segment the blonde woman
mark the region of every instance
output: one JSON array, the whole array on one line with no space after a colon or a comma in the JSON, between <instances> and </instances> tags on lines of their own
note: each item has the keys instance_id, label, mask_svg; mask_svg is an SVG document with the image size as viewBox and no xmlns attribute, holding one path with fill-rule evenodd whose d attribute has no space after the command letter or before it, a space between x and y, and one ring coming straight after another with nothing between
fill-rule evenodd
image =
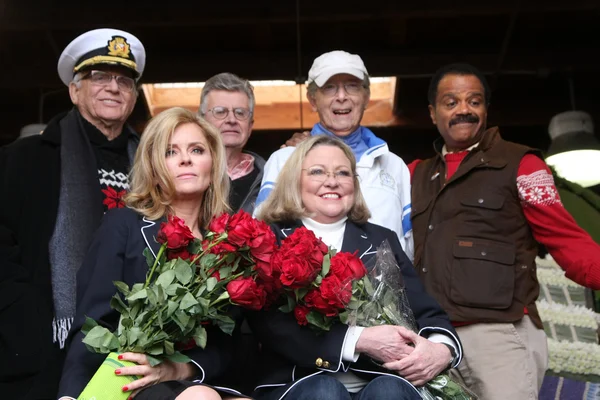
<instances>
[{"instance_id":1,"label":"blonde woman","mask_svg":"<svg viewBox=\"0 0 600 400\"><path fill-rule=\"evenodd\" d=\"M142 251L149 245L155 255L159 246L155 239L161 222L171 214L183 219L194 235L199 239L213 217L228 209L227 203L229 182L226 172L225 155L219 132L202 118L183 108L172 108L161 113L152 119L142 135L132 170L131 191L125 198L126 208L111 210L106 213L101 226L97 232L77 277L77 311L70 337L70 345L60 384L59 396L76 399L102 362L105 355L92 353L85 348L80 330L86 316L107 323L114 329L120 315L108 305L116 290L112 281L123 281L130 285L144 281L148 266ZM205 349L195 348L184 352L193 360L189 364L166 361L154 367L150 366L145 354L123 353L123 360L134 361L138 366L121 368L118 373L122 375L137 375L142 377L122 389L138 399L221 399L219 392L208 385L223 373L231 358L230 343L232 338L216 329L209 333L211 339ZM240 394L233 390L224 393Z\"/></svg>"},{"instance_id":2,"label":"blonde woman","mask_svg":"<svg viewBox=\"0 0 600 400\"><path fill-rule=\"evenodd\" d=\"M446 314L432 297L426 293L417 276L413 266L401 247L397 234L389 229L368 222L370 212L361 193L354 154L350 148L339 139L324 135L316 135L299 144L283 167L273 191L257 216L271 224L279 242L291 234L299 227L304 226L329 245L340 251L356 253L366 265L376 252L376 248L385 240L389 242L404 276L408 299L420 330L418 334L398 326L351 327L341 324L334 324L329 332L318 335L307 326L299 326L293 315L276 311L252 313L249 321L262 345L264 361L263 377L253 396L260 400L284 399L289 400L351 399L360 400L417 400L421 398L415 387L425 383L447 368L456 366L460 361L462 354L459 340Z\"/></svg>"}]
</instances>

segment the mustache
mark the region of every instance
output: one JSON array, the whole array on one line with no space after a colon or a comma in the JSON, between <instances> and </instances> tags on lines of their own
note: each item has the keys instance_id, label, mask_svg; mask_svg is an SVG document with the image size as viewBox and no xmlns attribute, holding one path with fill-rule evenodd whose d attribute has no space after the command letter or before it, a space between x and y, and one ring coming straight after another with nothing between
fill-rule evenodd
<instances>
[{"instance_id":1,"label":"mustache","mask_svg":"<svg viewBox=\"0 0 600 400\"><path fill-rule=\"evenodd\" d=\"M449 122L449 126L451 127L459 123L478 123L479 121L479 117L473 114L461 114L456 117Z\"/></svg>"}]
</instances>

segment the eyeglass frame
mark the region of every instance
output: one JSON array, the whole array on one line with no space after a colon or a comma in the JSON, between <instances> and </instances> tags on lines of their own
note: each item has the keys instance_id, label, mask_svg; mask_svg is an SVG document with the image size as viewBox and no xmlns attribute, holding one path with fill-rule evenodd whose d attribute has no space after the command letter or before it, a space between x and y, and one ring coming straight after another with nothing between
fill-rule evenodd
<instances>
[{"instance_id":1,"label":"eyeglass frame","mask_svg":"<svg viewBox=\"0 0 600 400\"><path fill-rule=\"evenodd\" d=\"M326 168L321 168L317 166L313 166L308 168L302 168L301 171L309 171L316 167L323 170L326 176L323 180L317 180L315 176L308 174L306 176L316 182L324 182L331 177L335 180L340 184L345 183L339 180L340 176L335 174L341 170L333 171L329 171L324 169ZM342 176L342 178L347 178L353 182L355 177L359 182L361 177L357 174L352 172L352 170L349 170L351 176Z\"/></svg>"},{"instance_id":2,"label":"eyeglass frame","mask_svg":"<svg viewBox=\"0 0 600 400\"><path fill-rule=\"evenodd\" d=\"M89 70L82 74L80 80L89 79L92 84L98 86L109 86L113 79L114 79L119 89L130 93L135 91L136 87L136 82L134 78L124 75L117 75L106 71L98 70ZM110 76L110 80L104 83L94 81L92 77L97 75L106 76ZM132 84L131 88L124 87L119 84L120 78L127 80L131 80Z\"/></svg>"},{"instance_id":3,"label":"eyeglass frame","mask_svg":"<svg viewBox=\"0 0 600 400\"><path fill-rule=\"evenodd\" d=\"M325 87L329 85L334 85L325 83L322 87L318 87L318 90L322 92L325 96L332 97L338 94L341 85L347 95L354 96L359 95L361 91L360 89L366 89L367 87L364 81L351 81L349 82L343 82L340 86L340 84L335 85L335 92L331 93L327 93ZM347 85L357 85L358 89L355 94L348 90Z\"/></svg>"},{"instance_id":4,"label":"eyeglass frame","mask_svg":"<svg viewBox=\"0 0 600 400\"><path fill-rule=\"evenodd\" d=\"M232 109L222 106L216 106L208 110L203 114L206 115L206 113L211 112L211 113L215 119L220 120L224 120L228 117L230 112L233 112L234 118L239 121L246 121L252 118L253 112L248 108L240 107L230 108ZM236 115L235 110L244 110L248 111L248 117L241 119ZM227 111L225 115L221 118L220 118L216 116L214 111L216 108L225 110Z\"/></svg>"}]
</instances>

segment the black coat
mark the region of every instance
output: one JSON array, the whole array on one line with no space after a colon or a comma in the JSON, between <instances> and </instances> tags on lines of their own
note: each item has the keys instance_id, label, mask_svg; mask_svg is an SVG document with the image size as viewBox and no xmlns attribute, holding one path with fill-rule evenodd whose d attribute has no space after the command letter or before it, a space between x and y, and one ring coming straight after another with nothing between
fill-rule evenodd
<instances>
[{"instance_id":1,"label":"black coat","mask_svg":"<svg viewBox=\"0 0 600 400\"><path fill-rule=\"evenodd\" d=\"M362 354L356 363L342 361L342 349L348 326L341 324L334 324L329 332L318 336L308 327L299 325L292 313L287 314L272 309L272 311L251 313L249 317L251 326L262 345L263 362L261 366L263 376L255 394L256 399L280 399L292 386L303 378L324 372L352 371L359 374L361 378L369 380L387 373L369 360L368 356ZM460 350L455 365L462 359L462 351L458 337L446 314L432 297L425 292L412 264L402 249L396 234L389 229L369 223L360 225L347 221L341 251L357 253L366 265L375 254L378 246L387 239L401 268L405 283L407 296L418 325L420 335L426 337L433 333L441 333L453 338ZM279 242L303 224L299 222L288 224L274 224L272 228ZM329 368L317 367L317 360L329 362ZM404 379L397 375L391 374L399 379Z\"/></svg>"},{"instance_id":2,"label":"black coat","mask_svg":"<svg viewBox=\"0 0 600 400\"><path fill-rule=\"evenodd\" d=\"M70 114L64 113L51 120L43 134L27 137L0 148L0 358L0 392L3 398L20 399L55 399L65 352L52 342L53 299L48 245L54 230L58 210L61 169L61 138L60 121ZM98 181L98 213L103 213L100 185ZM140 140L126 127L123 134L133 135L136 143Z\"/></svg>"},{"instance_id":3,"label":"black coat","mask_svg":"<svg viewBox=\"0 0 600 400\"><path fill-rule=\"evenodd\" d=\"M77 310L73 326L69 335L69 346L59 389L59 396L77 397L102 363L106 355L90 352L82 342L83 335L80 331L86 316L102 322L113 330L118 326L119 314L110 307L110 300L117 291L112 281L123 281L131 287L134 283L145 281L148 267L143 251L148 246L156 256L160 246L155 240L161 221L151 221L127 208L109 210L105 215L102 223L96 234L77 277ZM217 327L208 327L208 341L205 349L195 348L184 352L199 368L200 372L196 379L202 382L212 383L224 373L231 359L232 336L225 334Z\"/></svg>"}]
</instances>

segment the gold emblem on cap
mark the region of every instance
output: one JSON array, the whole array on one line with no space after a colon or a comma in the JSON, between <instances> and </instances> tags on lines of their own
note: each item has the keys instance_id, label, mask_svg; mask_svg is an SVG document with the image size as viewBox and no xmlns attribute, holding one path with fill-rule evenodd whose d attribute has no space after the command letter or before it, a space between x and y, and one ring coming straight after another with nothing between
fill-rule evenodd
<instances>
[{"instance_id":1,"label":"gold emblem on cap","mask_svg":"<svg viewBox=\"0 0 600 400\"><path fill-rule=\"evenodd\" d=\"M130 54L130 46L127 42L125 38L118 36L113 36L113 40L108 42L108 55L112 56L116 56L125 58L129 58Z\"/></svg>"}]
</instances>

